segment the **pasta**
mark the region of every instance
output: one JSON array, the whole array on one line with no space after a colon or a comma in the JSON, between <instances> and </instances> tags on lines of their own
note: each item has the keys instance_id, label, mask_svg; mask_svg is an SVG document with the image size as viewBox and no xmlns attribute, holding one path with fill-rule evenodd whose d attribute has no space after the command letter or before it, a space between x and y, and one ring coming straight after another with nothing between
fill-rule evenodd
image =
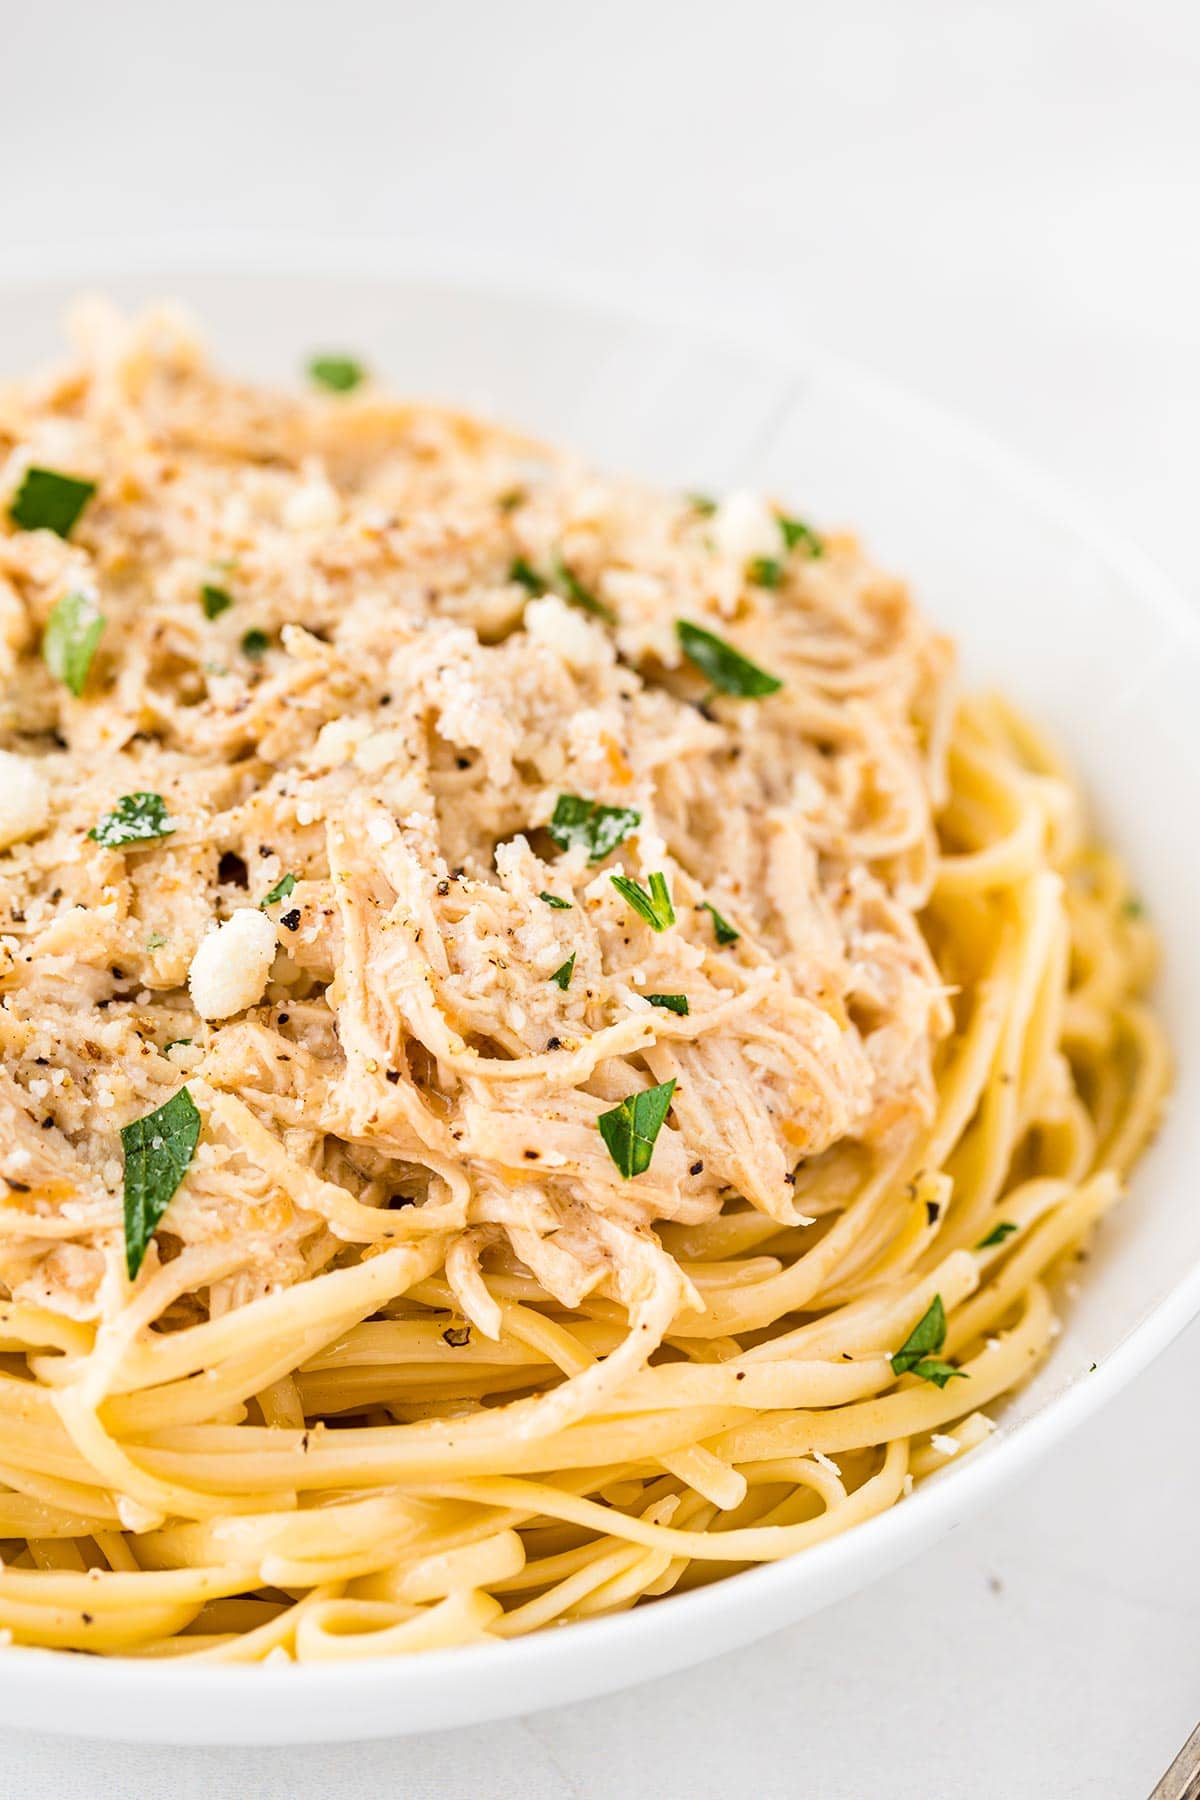
<instances>
[{"instance_id":1,"label":"pasta","mask_svg":"<svg viewBox=\"0 0 1200 1800\"><path fill-rule=\"evenodd\" d=\"M213 1662L393 1655L515 1635L624 1609L810 1546L886 1509L993 1429L993 1413L1053 1341L1055 1273L1115 1201L1162 1108L1169 1059L1145 995L1154 939L1113 855L1090 842L1079 789L1035 731L1000 697L960 695L951 650L849 535L819 531L752 493L709 500L646 492L479 421L381 398L348 358L313 365L323 391L284 397L215 375L186 322L167 310L130 322L88 306L69 363L0 393L0 1582L0 1628L16 1643Z\"/></svg>"}]
</instances>

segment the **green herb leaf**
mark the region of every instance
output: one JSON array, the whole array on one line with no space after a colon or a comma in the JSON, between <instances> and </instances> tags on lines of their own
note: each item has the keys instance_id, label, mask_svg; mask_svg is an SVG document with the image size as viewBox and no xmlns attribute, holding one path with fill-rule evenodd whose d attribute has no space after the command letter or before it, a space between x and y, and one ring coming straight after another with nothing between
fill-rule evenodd
<instances>
[{"instance_id":1,"label":"green herb leaf","mask_svg":"<svg viewBox=\"0 0 1200 1800\"><path fill-rule=\"evenodd\" d=\"M564 991L569 987L572 977L577 953L573 952L570 957L548 978Z\"/></svg>"},{"instance_id":2,"label":"green herb leaf","mask_svg":"<svg viewBox=\"0 0 1200 1800\"><path fill-rule=\"evenodd\" d=\"M684 498L692 509L702 517L710 517L717 511L717 503L715 499L708 495L701 492L692 491L685 494Z\"/></svg>"},{"instance_id":3,"label":"green herb leaf","mask_svg":"<svg viewBox=\"0 0 1200 1800\"><path fill-rule=\"evenodd\" d=\"M83 509L97 489L94 482L40 467L29 467L9 507L9 515L13 523L22 530L47 529L66 539Z\"/></svg>"},{"instance_id":4,"label":"green herb leaf","mask_svg":"<svg viewBox=\"0 0 1200 1800\"><path fill-rule=\"evenodd\" d=\"M939 1359L923 1359L914 1365L911 1372L920 1378L926 1380L943 1389L952 1378L969 1379L967 1373Z\"/></svg>"},{"instance_id":5,"label":"green herb leaf","mask_svg":"<svg viewBox=\"0 0 1200 1800\"><path fill-rule=\"evenodd\" d=\"M664 874L656 871L649 876L649 891L643 889L637 881L623 875L615 875L610 878L613 885L655 932L661 932L674 923L676 918Z\"/></svg>"},{"instance_id":6,"label":"green herb leaf","mask_svg":"<svg viewBox=\"0 0 1200 1800\"><path fill-rule=\"evenodd\" d=\"M351 391L366 379L366 371L358 361L345 355L321 354L311 358L307 366L307 373L314 383L333 392L343 393Z\"/></svg>"},{"instance_id":7,"label":"green herb leaf","mask_svg":"<svg viewBox=\"0 0 1200 1800\"><path fill-rule=\"evenodd\" d=\"M953 1377L967 1378L965 1373L936 1358L944 1344L947 1330L946 1318L941 1295L936 1294L928 1309L903 1345L890 1359L893 1374L898 1377L907 1372L911 1372L941 1388Z\"/></svg>"},{"instance_id":8,"label":"green herb leaf","mask_svg":"<svg viewBox=\"0 0 1200 1800\"><path fill-rule=\"evenodd\" d=\"M253 660L259 660L264 656L270 645L268 634L259 628L250 628L243 636L241 642L241 649L246 656Z\"/></svg>"},{"instance_id":9,"label":"green herb leaf","mask_svg":"<svg viewBox=\"0 0 1200 1800\"><path fill-rule=\"evenodd\" d=\"M47 669L77 697L82 694L93 658L106 622L93 600L81 593L73 591L62 596L50 614L42 640L42 655Z\"/></svg>"},{"instance_id":10,"label":"green herb leaf","mask_svg":"<svg viewBox=\"0 0 1200 1800\"><path fill-rule=\"evenodd\" d=\"M974 1247L978 1250L1002 1244L1007 1237L1018 1232L1019 1226L1015 1223L1007 1221L1002 1221L995 1226L991 1232Z\"/></svg>"},{"instance_id":11,"label":"green herb leaf","mask_svg":"<svg viewBox=\"0 0 1200 1800\"><path fill-rule=\"evenodd\" d=\"M655 1141L669 1111L677 1080L673 1078L666 1082L626 1097L617 1107L601 1115L596 1123L616 1167L625 1178L637 1176L649 1167Z\"/></svg>"},{"instance_id":12,"label":"green herb leaf","mask_svg":"<svg viewBox=\"0 0 1200 1800\"><path fill-rule=\"evenodd\" d=\"M680 993L658 993L646 995L648 1002L653 1006L667 1010L680 1016L688 1016L690 1011L689 1001L687 995Z\"/></svg>"},{"instance_id":13,"label":"green herb leaf","mask_svg":"<svg viewBox=\"0 0 1200 1800\"><path fill-rule=\"evenodd\" d=\"M213 620L232 607L234 603L229 593L221 587L206 583L201 586L201 598L205 617L209 620Z\"/></svg>"},{"instance_id":14,"label":"green herb leaf","mask_svg":"<svg viewBox=\"0 0 1200 1800\"><path fill-rule=\"evenodd\" d=\"M614 611L589 591L578 579L564 561L560 553L556 553L553 560L554 573L563 597L570 603L613 626L618 622Z\"/></svg>"},{"instance_id":15,"label":"green herb leaf","mask_svg":"<svg viewBox=\"0 0 1200 1800\"><path fill-rule=\"evenodd\" d=\"M165 1055L175 1046L191 1046L193 1042L192 1037L185 1037L171 1040L163 1047L162 1054Z\"/></svg>"},{"instance_id":16,"label":"green herb leaf","mask_svg":"<svg viewBox=\"0 0 1200 1800\"><path fill-rule=\"evenodd\" d=\"M571 902L559 896L543 890L538 897L549 907L559 910L572 910Z\"/></svg>"},{"instance_id":17,"label":"green herb leaf","mask_svg":"<svg viewBox=\"0 0 1200 1800\"><path fill-rule=\"evenodd\" d=\"M496 504L499 510L505 513L510 513L523 505L527 497L525 489L517 486L497 495Z\"/></svg>"},{"instance_id":18,"label":"green herb leaf","mask_svg":"<svg viewBox=\"0 0 1200 1800\"><path fill-rule=\"evenodd\" d=\"M745 573L747 580L753 584L763 588L776 589L781 585L784 571L782 562L775 558L759 557L748 562Z\"/></svg>"},{"instance_id":19,"label":"green herb leaf","mask_svg":"<svg viewBox=\"0 0 1200 1800\"><path fill-rule=\"evenodd\" d=\"M699 904L701 909L709 912L713 921L714 933L717 943L722 946L731 944L739 940L741 933L728 922L712 903L706 901Z\"/></svg>"},{"instance_id":20,"label":"green herb leaf","mask_svg":"<svg viewBox=\"0 0 1200 1800\"><path fill-rule=\"evenodd\" d=\"M123 1127L120 1134L125 1155L124 1180L124 1219L127 1269L131 1280L136 1278L152 1236L191 1162L200 1132L201 1116L185 1086L159 1109Z\"/></svg>"},{"instance_id":21,"label":"green herb leaf","mask_svg":"<svg viewBox=\"0 0 1200 1800\"><path fill-rule=\"evenodd\" d=\"M147 952L152 952L163 947L168 941L165 935L157 931L153 931L146 941L145 947Z\"/></svg>"},{"instance_id":22,"label":"green herb leaf","mask_svg":"<svg viewBox=\"0 0 1200 1800\"><path fill-rule=\"evenodd\" d=\"M560 794L547 829L559 848L565 850L577 844L587 847L589 863L595 864L603 860L638 827L641 821L641 813L634 809L607 806L578 795Z\"/></svg>"},{"instance_id":23,"label":"green herb leaf","mask_svg":"<svg viewBox=\"0 0 1200 1800\"><path fill-rule=\"evenodd\" d=\"M522 586L532 596L540 596L548 591L548 585L524 558L517 557L513 560L509 569L509 580Z\"/></svg>"},{"instance_id":24,"label":"green herb leaf","mask_svg":"<svg viewBox=\"0 0 1200 1800\"><path fill-rule=\"evenodd\" d=\"M760 668L719 637L685 620L676 620L676 633L685 656L723 693L745 698L761 698L778 691L783 685L781 681Z\"/></svg>"},{"instance_id":25,"label":"green herb leaf","mask_svg":"<svg viewBox=\"0 0 1200 1800\"><path fill-rule=\"evenodd\" d=\"M1145 914L1145 906L1141 899L1135 896L1128 896L1123 903L1122 910L1124 917L1131 919L1141 919Z\"/></svg>"},{"instance_id":26,"label":"green herb leaf","mask_svg":"<svg viewBox=\"0 0 1200 1800\"><path fill-rule=\"evenodd\" d=\"M823 556L825 547L822 539L810 526L798 519L779 515L778 521L787 549L791 550L803 544L812 558Z\"/></svg>"},{"instance_id":27,"label":"green herb leaf","mask_svg":"<svg viewBox=\"0 0 1200 1800\"><path fill-rule=\"evenodd\" d=\"M176 825L167 813L166 804L161 796L152 792L138 792L121 797L114 808L101 819L87 834L89 839L107 847L114 847L161 838L175 833Z\"/></svg>"},{"instance_id":28,"label":"green herb leaf","mask_svg":"<svg viewBox=\"0 0 1200 1800\"><path fill-rule=\"evenodd\" d=\"M296 876L287 872L271 889L259 903L259 909L263 910L277 903L291 894L296 886Z\"/></svg>"}]
</instances>

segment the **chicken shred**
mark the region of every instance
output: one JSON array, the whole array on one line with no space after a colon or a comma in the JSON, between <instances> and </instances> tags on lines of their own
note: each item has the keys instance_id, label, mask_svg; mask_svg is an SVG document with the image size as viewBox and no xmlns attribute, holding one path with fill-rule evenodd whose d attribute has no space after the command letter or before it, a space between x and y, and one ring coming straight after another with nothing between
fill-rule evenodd
<instances>
[{"instance_id":1,"label":"chicken shred","mask_svg":"<svg viewBox=\"0 0 1200 1800\"><path fill-rule=\"evenodd\" d=\"M937 1048L951 1026L944 989L916 921L930 888L953 676L949 647L845 534L780 549L777 585L756 580L692 501L597 474L509 432L451 413L363 395L286 397L214 374L187 321L164 309L129 322L97 304L80 315L73 361L0 395L0 743L47 779L50 817L0 856L0 1174L7 1185L0 1279L9 1295L76 1319L113 1320L127 1307L120 1129L188 1086L204 1120L199 1144L137 1278L166 1297L160 1323L192 1323L393 1245L430 1241L461 1313L494 1338L499 1316L482 1269L528 1272L566 1307L604 1291L652 1327L572 1386L574 1406L614 1388L689 1301L689 1285L654 1228L711 1220L734 1195L782 1225L797 1223L796 1168L836 1145L903 1146L931 1117ZM192 1005L188 971L212 929L285 886L265 908L277 945L265 992L238 1014L205 1022ZM69 538L14 527L7 508L29 466L51 467L97 484ZM622 1176L596 1122L629 1094L673 1079L672 1105L644 1174ZM51 611L70 592L97 605L105 624L79 696L47 667L40 650ZM712 631L783 684L761 699L718 693L680 651L678 619ZM599 862L547 831L563 793L638 814L636 826ZM87 835L124 795L161 795L170 834L111 848ZM663 873L676 922L656 932L611 882ZM686 1015L649 996L686 995ZM229 600L209 617L206 587Z\"/></svg>"}]
</instances>

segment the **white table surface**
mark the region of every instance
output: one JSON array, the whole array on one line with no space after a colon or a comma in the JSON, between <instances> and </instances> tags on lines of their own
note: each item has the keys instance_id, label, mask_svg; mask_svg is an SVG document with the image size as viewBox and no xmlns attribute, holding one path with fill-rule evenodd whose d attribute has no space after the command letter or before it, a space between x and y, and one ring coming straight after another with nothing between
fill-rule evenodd
<instances>
[{"instance_id":1,"label":"white table surface","mask_svg":"<svg viewBox=\"0 0 1200 1800\"><path fill-rule=\"evenodd\" d=\"M1075 483L1198 593L1196 417L1200 416L1200 12L1181 0L851 0L820 6L785 0L645 0L318 4L211 0L203 7L0 0L0 155L5 173L0 269L72 260L85 270L187 244L191 263L322 235L355 256L366 242L400 244L409 259L664 308L779 347L806 333L954 407ZM803 1796L807 1799L1141 1800L1200 1714L1199 1329L1195 1328L1016 1494L898 1575L762 1645L640 1690L502 1725L386 1745L231 1753L128 1748L0 1737L0 1793L28 1800L308 1800L479 1795L537 1800Z\"/></svg>"}]
</instances>

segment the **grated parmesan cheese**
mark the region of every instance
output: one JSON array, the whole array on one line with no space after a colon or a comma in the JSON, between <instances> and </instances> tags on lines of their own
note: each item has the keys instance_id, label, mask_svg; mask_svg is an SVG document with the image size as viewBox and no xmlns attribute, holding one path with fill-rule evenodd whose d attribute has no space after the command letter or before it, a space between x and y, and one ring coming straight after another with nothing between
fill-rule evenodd
<instances>
[{"instance_id":1,"label":"grated parmesan cheese","mask_svg":"<svg viewBox=\"0 0 1200 1800\"><path fill-rule=\"evenodd\" d=\"M243 908L203 939L192 960L188 980L193 1002L201 1017L212 1020L227 1018L255 1004L262 997L276 952L276 928L263 912L255 908Z\"/></svg>"}]
</instances>

